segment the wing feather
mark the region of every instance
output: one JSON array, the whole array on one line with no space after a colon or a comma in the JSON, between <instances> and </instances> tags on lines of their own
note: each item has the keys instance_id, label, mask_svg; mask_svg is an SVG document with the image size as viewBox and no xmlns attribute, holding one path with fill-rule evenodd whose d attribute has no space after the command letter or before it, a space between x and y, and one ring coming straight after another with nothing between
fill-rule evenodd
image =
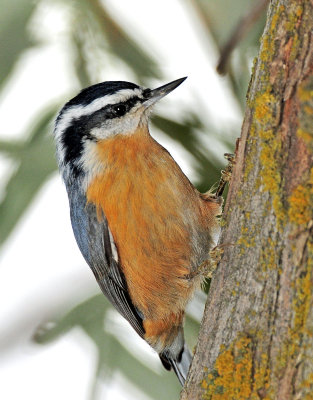
<instances>
[{"instance_id":1,"label":"wing feather","mask_svg":"<svg viewBox=\"0 0 313 400\"><path fill-rule=\"evenodd\" d=\"M143 326L143 321L139 312L133 304L127 289L127 284L125 278L118 261L117 250L106 219L104 215L100 222L97 217L97 212L96 207L92 204L87 204L85 195L77 188L73 187L68 190L70 202L71 216L72 225L75 237L81 252L93 272L102 291L112 304L131 325L142 338L145 333Z\"/></svg>"}]
</instances>

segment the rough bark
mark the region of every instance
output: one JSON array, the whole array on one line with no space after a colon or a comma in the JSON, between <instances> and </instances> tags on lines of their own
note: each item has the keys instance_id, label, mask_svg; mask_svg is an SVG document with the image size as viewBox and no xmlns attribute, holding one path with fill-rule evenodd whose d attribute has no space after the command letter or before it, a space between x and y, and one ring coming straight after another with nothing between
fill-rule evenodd
<instances>
[{"instance_id":1,"label":"rough bark","mask_svg":"<svg viewBox=\"0 0 313 400\"><path fill-rule=\"evenodd\" d=\"M260 51L255 63L247 99L247 106L241 134L236 151L236 163L225 208L223 233L221 239L224 254L213 277L194 359L181 399L239 400L244 399L313 399L313 189L313 2L309 0L272 0L269 7L266 26L262 37Z\"/></svg>"}]
</instances>

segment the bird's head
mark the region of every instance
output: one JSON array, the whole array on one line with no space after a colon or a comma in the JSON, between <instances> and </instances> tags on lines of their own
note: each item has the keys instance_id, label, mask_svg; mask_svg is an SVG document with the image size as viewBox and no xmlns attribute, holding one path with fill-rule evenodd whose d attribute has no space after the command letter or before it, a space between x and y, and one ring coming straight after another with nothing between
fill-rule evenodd
<instances>
[{"instance_id":1,"label":"bird's head","mask_svg":"<svg viewBox=\"0 0 313 400\"><path fill-rule=\"evenodd\" d=\"M86 174L86 165L90 168L96 143L113 137L117 135L132 135L142 125L147 125L149 112L154 104L181 84L187 78L182 78L152 90L141 87L133 83L121 81L108 81L93 85L83 90L75 97L65 104L57 116L54 132L55 136L59 166L65 181L75 179Z\"/></svg>"}]
</instances>

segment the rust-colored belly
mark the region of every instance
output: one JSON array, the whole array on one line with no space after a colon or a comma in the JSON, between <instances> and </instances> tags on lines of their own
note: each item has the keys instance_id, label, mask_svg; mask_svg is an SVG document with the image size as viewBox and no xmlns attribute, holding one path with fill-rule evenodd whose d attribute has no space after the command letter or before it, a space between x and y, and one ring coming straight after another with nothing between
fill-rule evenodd
<instances>
[{"instance_id":1,"label":"rust-colored belly","mask_svg":"<svg viewBox=\"0 0 313 400\"><path fill-rule=\"evenodd\" d=\"M169 312L176 313L183 309L194 288L193 282L185 278L189 274L192 255L190 227L202 222L204 218L202 200L170 155L151 138L121 137L98 144L100 156L106 166L104 173L94 178L87 191L87 200L97 205L105 214L118 251L120 264L126 278L131 298L134 303L147 319L164 319Z\"/></svg>"}]
</instances>

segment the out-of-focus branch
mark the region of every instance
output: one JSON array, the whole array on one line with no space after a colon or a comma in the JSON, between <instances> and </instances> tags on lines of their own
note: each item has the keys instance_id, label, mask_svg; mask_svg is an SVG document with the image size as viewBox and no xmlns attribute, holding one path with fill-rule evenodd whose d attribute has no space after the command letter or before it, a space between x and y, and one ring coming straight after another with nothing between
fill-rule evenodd
<instances>
[{"instance_id":1,"label":"out-of-focus branch","mask_svg":"<svg viewBox=\"0 0 313 400\"><path fill-rule=\"evenodd\" d=\"M227 65L231 54L234 49L238 44L245 36L260 17L264 11L269 1L270 0L257 0L245 16L239 20L229 39L223 47L220 52L220 57L216 68L218 73L222 75L227 72Z\"/></svg>"}]
</instances>

